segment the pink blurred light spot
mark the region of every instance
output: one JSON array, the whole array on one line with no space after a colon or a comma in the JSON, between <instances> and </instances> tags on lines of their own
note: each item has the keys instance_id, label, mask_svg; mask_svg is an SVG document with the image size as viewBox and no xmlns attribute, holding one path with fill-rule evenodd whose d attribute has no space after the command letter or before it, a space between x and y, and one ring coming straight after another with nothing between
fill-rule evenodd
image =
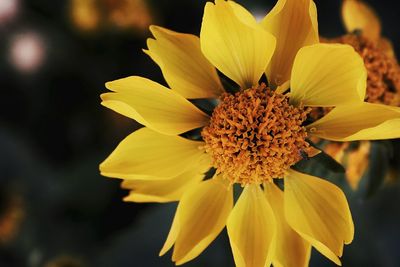
<instances>
[{"instance_id":1,"label":"pink blurred light spot","mask_svg":"<svg viewBox=\"0 0 400 267\"><path fill-rule=\"evenodd\" d=\"M0 0L0 25L14 18L18 11L19 7L19 1L17 0Z\"/></svg>"},{"instance_id":2,"label":"pink blurred light spot","mask_svg":"<svg viewBox=\"0 0 400 267\"><path fill-rule=\"evenodd\" d=\"M17 34L11 42L10 49L10 61L19 71L29 73L33 72L39 68L42 64L44 60L46 48L42 39L37 33L29 33Z\"/></svg>"}]
</instances>

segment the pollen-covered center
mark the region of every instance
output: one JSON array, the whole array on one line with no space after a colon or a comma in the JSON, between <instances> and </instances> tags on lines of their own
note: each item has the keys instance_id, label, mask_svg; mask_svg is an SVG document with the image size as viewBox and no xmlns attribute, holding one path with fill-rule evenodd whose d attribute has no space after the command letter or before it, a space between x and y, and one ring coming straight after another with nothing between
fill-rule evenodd
<instances>
[{"instance_id":1,"label":"pollen-covered center","mask_svg":"<svg viewBox=\"0 0 400 267\"><path fill-rule=\"evenodd\" d=\"M306 131L302 124L307 117L309 110L301 107L295 107L289 104L288 96L277 93L263 85L241 91L234 94L224 94L221 98L221 103L215 108L209 125L203 129L202 136L206 144L205 146L206 152L212 155L214 168L233 183L247 184L252 183L261 183L270 181L274 178L283 178L285 170L302 159L305 150L310 146L305 139L307 135Z\"/></svg>"}]
</instances>

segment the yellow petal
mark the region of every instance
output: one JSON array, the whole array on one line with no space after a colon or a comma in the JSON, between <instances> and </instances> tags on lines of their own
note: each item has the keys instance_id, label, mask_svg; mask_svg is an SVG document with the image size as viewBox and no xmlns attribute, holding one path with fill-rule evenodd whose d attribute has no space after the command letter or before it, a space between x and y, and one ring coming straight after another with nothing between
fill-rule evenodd
<instances>
[{"instance_id":1,"label":"yellow petal","mask_svg":"<svg viewBox=\"0 0 400 267\"><path fill-rule=\"evenodd\" d=\"M205 8L200 37L202 51L209 61L221 71L225 75L237 83L243 88L248 88L258 83L259 80L266 68L274 51L276 42L274 37L259 26L251 15L242 7L230 1L216 0L216 4L207 1Z\"/></svg>"},{"instance_id":2,"label":"yellow petal","mask_svg":"<svg viewBox=\"0 0 400 267\"><path fill-rule=\"evenodd\" d=\"M345 142L327 142L323 149L326 154L327 154L334 159L339 163L344 165L344 161L346 156L346 151L348 148L350 144L351 143Z\"/></svg>"},{"instance_id":3,"label":"yellow petal","mask_svg":"<svg viewBox=\"0 0 400 267\"><path fill-rule=\"evenodd\" d=\"M284 206L285 214L288 224L322 254L340 266L340 261L338 257L342 256L343 248L343 244L349 244L353 240L354 232L354 226L348 204L345 195L338 187L331 183L322 179L290 170L285 178Z\"/></svg>"},{"instance_id":4,"label":"yellow petal","mask_svg":"<svg viewBox=\"0 0 400 267\"><path fill-rule=\"evenodd\" d=\"M164 78L172 89L186 98L214 98L219 96L224 91L216 70L208 61L201 52L199 38L195 35L179 33L155 26L151 26L150 29L156 39L147 39L148 50L144 50L161 68Z\"/></svg>"},{"instance_id":5,"label":"yellow petal","mask_svg":"<svg viewBox=\"0 0 400 267\"><path fill-rule=\"evenodd\" d=\"M369 165L369 159L371 146L371 142L367 141L361 141L358 148L348 153L347 163L346 170L346 177L348 182L350 186L353 190L357 190L360 182Z\"/></svg>"},{"instance_id":6,"label":"yellow petal","mask_svg":"<svg viewBox=\"0 0 400 267\"><path fill-rule=\"evenodd\" d=\"M184 98L172 90L166 88L159 84L145 78L133 76L106 83L106 87L116 93L106 93L101 95L102 100L101 104L125 116L129 117L150 128L161 133L169 135L176 135L208 124L209 117Z\"/></svg>"},{"instance_id":7,"label":"yellow petal","mask_svg":"<svg viewBox=\"0 0 400 267\"><path fill-rule=\"evenodd\" d=\"M289 226L284 215L283 192L273 183L264 184L265 195L271 206L273 209L276 221L277 228L276 245L276 250L273 259L273 267L307 267L309 262L311 250L311 245L307 242Z\"/></svg>"},{"instance_id":8,"label":"yellow petal","mask_svg":"<svg viewBox=\"0 0 400 267\"><path fill-rule=\"evenodd\" d=\"M360 102L364 100L366 89L367 73L362 58L354 50L351 46L338 44L316 44L318 45L309 46L302 48L297 55L293 67L291 85L291 102L299 104L302 103L307 106L333 106L345 104L353 102Z\"/></svg>"},{"instance_id":9,"label":"yellow petal","mask_svg":"<svg viewBox=\"0 0 400 267\"><path fill-rule=\"evenodd\" d=\"M378 41L381 33L381 26L380 21L374 10L368 5L364 2L360 0L343 0L342 5L342 18L347 31L352 32L356 30L361 30L363 34L369 38L374 41Z\"/></svg>"},{"instance_id":10,"label":"yellow petal","mask_svg":"<svg viewBox=\"0 0 400 267\"><path fill-rule=\"evenodd\" d=\"M124 198L124 201L141 202L158 202L162 203L176 201L180 199L184 192L197 185L204 177L205 172L211 167L211 164L200 164L202 165L197 165L191 168L179 175L170 179L146 179L146 176L144 179L126 180L122 181L122 187L131 190L130 194Z\"/></svg>"},{"instance_id":11,"label":"yellow petal","mask_svg":"<svg viewBox=\"0 0 400 267\"><path fill-rule=\"evenodd\" d=\"M178 210L177 210L174 216L174 217L169 233L165 242L159 254L159 256L162 256L170 250L174 244L177 238L181 228L181 224L179 218Z\"/></svg>"},{"instance_id":12,"label":"yellow petal","mask_svg":"<svg viewBox=\"0 0 400 267\"><path fill-rule=\"evenodd\" d=\"M102 175L110 177L115 177L127 179L154 179L154 177L163 178L170 178L175 177L192 167L197 165L202 164L203 160L208 159L208 155L198 147L204 146L204 142L192 141L176 136L168 136L160 134L147 128L143 128L134 132L124 139L104 162L100 166L100 170Z\"/></svg>"},{"instance_id":13,"label":"yellow petal","mask_svg":"<svg viewBox=\"0 0 400 267\"><path fill-rule=\"evenodd\" d=\"M270 266L275 246L276 225L274 216L271 208L261 189L258 185L247 185L244 189L232 212L228 219L227 226L228 233L233 254L236 266L241 267L251 267Z\"/></svg>"},{"instance_id":14,"label":"yellow petal","mask_svg":"<svg viewBox=\"0 0 400 267\"><path fill-rule=\"evenodd\" d=\"M277 44L276 49L266 73L270 83L276 85L280 85L290 79L290 74L295 56L301 47L318 43L319 41L317 17L317 11L313 0L278 0L275 6L267 15L261 23L264 28L275 36L277 40Z\"/></svg>"},{"instance_id":15,"label":"yellow petal","mask_svg":"<svg viewBox=\"0 0 400 267\"><path fill-rule=\"evenodd\" d=\"M283 94L288 90L290 89L290 82L289 80L285 82L278 86L277 87L275 91L276 93Z\"/></svg>"},{"instance_id":16,"label":"yellow petal","mask_svg":"<svg viewBox=\"0 0 400 267\"><path fill-rule=\"evenodd\" d=\"M175 241L173 256L173 260L179 265L189 261L196 257L215 239L225 226L227 218L233 206L233 193L230 184L218 178L213 178L202 183L186 192L179 203L170 236L167 240L166 244L161 253L165 253L171 246L171 242Z\"/></svg>"},{"instance_id":17,"label":"yellow petal","mask_svg":"<svg viewBox=\"0 0 400 267\"><path fill-rule=\"evenodd\" d=\"M308 131L313 135L322 138L330 140L339 141L370 140L387 139L400 138L400 108L385 105L368 103L362 103L337 107L319 120L307 126Z\"/></svg>"}]
</instances>

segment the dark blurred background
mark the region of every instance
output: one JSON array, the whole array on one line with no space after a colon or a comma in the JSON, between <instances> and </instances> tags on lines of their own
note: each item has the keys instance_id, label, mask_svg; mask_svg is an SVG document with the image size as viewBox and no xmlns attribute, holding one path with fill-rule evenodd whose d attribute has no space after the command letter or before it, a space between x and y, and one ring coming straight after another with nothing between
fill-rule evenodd
<instances>
[{"instance_id":1,"label":"dark blurred background","mask_svg":"<svg viewBox=\"0 0 400 267\"><path fill-rule=\"evenodd\" d=\"M149 35L148 25L157 24L178 31L198 34L205 1L171 0L0 0L0 87L2 100L0 104L0 267L72 267L95 266L99 267L172 266L169 255L159 258L158 253L167 235L176 204L142 204L126 203L121 200L128 193L120 189L119 181L99 176L98 165L124 137L139 127L135 122L100 106L99 95L105 91L104 82L131 75L141 75L165 84L159 68L140 50L146 47L146 39ZM400 266L400 212L397 205L400 201L400 184L396 183L384 187L370 199L356 193L348 194L356 226L355 241L344 249L343 266ZM399 7L393 0L366 1L376 9L382 20L384 35L393 41L397 54L400 55ZM317 0L321 36L334 37L345 33L340 18L340 0ZM185 266L234 266L226 235L224 232L200 257ZM260 17L275 4L274 0L237 1ZM313 253L311 266L334 266L317 253Z\"/></svg>"}]
</instances>

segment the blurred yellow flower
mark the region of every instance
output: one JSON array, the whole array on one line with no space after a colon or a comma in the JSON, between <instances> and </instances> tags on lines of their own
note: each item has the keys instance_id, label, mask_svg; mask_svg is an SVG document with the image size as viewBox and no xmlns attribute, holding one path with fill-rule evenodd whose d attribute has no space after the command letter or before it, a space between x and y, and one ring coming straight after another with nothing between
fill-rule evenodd
<instances>
[{"instance_id":1,"label":"blurred yellow flower","mask_svg":"<svg viewBox=\"0 0 400 267\"><path fill-rule=\"evenodd\" d=\"M378 41L380 37L381 33L381 25L380 21L375 12L369 5L364 2L360 0L343 0L342 5L342 19L347 31L352 32L356 30L362 30L364 34L373 40Z\"/></svg>"},{"instance_id":2,"label":"blurred yellow flower","mask_svg":"<svg viewBox=\"0 0 400 267\"><path fill-rule=\"evenodd\" d=\"M361 31L361 34L370 40L378 47L384 51L388 56L394 57L394 51L392 43L386 38L382 37L381 32L382 29L380 20L376 13L374 9L362 0L342 0L342 19L347 32Z\"/></svg>"},{"instance_id":3,"label":"blurred yellow flower","mask_svg":"<svg viewBox=\"0 0 400 267\"><path fill-rule=\"evenodd\" d=\"M71 18L73 23L81 29L86 31L93 30L97 28L100 21L101 14L99 9L97 5L97 0L71 0Z\"/></svg>"},{"instance_id":4,"label":"blurred yellow flower","mask_svg":"<svg viewBox=\"0 0 400 267\"><path fill-rule=\"evenodd\" d=\"M373 9L361 0L343 0L342 5L342 18L345 26L349 34L336 39L331 40L331 42L337 42L351 45L363 58L368 72L367 101L369 102L400 106L400 68L396 59L393 47L389 40L381 36L381 25L380 20Z\"/></svg>"},{"instance_id":5,"label":"blurred yellow flower","mask_svg":"<svg viewBox=\"0 0 400 267\"><path fill-rule=\"evenodd\" d=\"M349 45L319 44L315 3L309 0L280 0L260 25L247 10L232 1L217 0L206 4L199 38L193 35L174 32L157 26L149 27L155 38L148 39L146 52L159 66L171 90L146 78L133 76L106 83L106 87L114 92L101 94L103 105L146 126L126 137L100 166L101 175L123 179L122 187L132 190L125 200L139 202L160 202L179 201L171 229L160 255L164 254L174 246L172 260L179 265L194 259L213 241L226 225L236 266L307 266L312 246L338 265L345 245L353 241L354 229L350 211L344 194L339 188L325 180L302 173L291 168L297 162L316 153L306 139L314 136L331 140L343 141L400 137L400 109L364 102L367 74L361 57ZM211 117L186 99L219 98L219 102ZM306 125L311 107L334 107L332 111L321 119ZM241 87L236 93L226 93L216 69ZM233 187L239 183L243 189L239 198L234 205ZM268 76L269 86L259 81L264 73ZM279 180L284 181L284 189L275 185ZM210 180L203 173L211 173L216 172Z\"/></svg>"},{"instance_id":6,"label":"blurred yellow flower","mask_svg":"<svg viewBox=\"0 0 400 267\"><path fill-rule=\"evenodd\" d=\"M360 0L343 0L342 5L342 18L348 34L332 39L324 41L331 43L339 43L351 45L362 58L368 74L366 96L365 101L372 103L384 104L394 106L400 106L400 67L396 59L392 44L389 40L381 36L381 23L379 18L373 8L366 3ZM357 146L349 149L349 144L342 144L328 143L324 149L324 151L336 159L337 161L346 166L346 176L350 186L354 190L358 189L361 179L368 170L369 162L369 158L371 154L371 146L369 142L364 142Z\"/></svg>"},{"instance_id":7,"label":"blurred yellow flower","mask_svg":"<svg viewBox=\"0 0 400 267\"><path fill-rule=\"evenodd\" d=\"M119 28L126 29L135 29L141 31L145 31L152 22L153 18L147 2L146 0L71 0L70 9L72 22L80 29L84 31L93 31L105 25L110 24Z\"/></svg>"},{"instance_id":8,"label":"blurred yellow flower","mask_svg":"<svg viewBox=\"0 0 400 267\"><path fill-rule=\"evenodd\" d=\"M110 22L118 27L123 28L135 28L143 31L147 29L152 22L153 18L148 6L148 1L144 0L106 0L107 5L109 10L108 18Z\"/></svg>"}]
</instances>

